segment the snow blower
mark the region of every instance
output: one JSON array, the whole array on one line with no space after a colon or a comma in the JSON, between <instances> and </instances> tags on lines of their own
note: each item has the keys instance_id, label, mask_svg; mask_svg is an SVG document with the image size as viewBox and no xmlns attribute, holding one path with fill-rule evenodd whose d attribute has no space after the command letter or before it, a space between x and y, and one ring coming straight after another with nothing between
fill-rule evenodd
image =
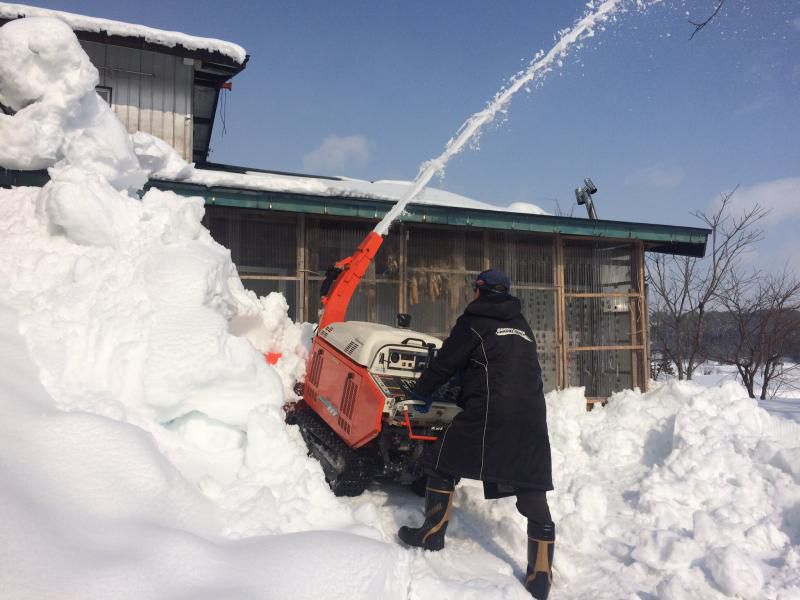
<instances>
[{"instance_id":1,"label":"snow blower","mask_svg":"<svg viewBox=\"0 0 800 600\"><path fill-rule=\"evenodd\" d=\"M358 496L371 481L391 480L420 485L424 480L418 461L426 445L434 441L460 410L455 401L458 390L454 385L439 391L428 410L424 410L425 402L410 397L416 380L442 344L438 338L408 329L410 317L404 314L398 315L398 327L374 323L345 320L348 305L359 283L382 243L384 237L372 230L363 240L353 255L340 261L327 272L321 291L323 310L308 360L302 399L287 409L287 422L297 424L311 454L319 460L331 488L337 496Z\"/></svg>"}]
</instances>

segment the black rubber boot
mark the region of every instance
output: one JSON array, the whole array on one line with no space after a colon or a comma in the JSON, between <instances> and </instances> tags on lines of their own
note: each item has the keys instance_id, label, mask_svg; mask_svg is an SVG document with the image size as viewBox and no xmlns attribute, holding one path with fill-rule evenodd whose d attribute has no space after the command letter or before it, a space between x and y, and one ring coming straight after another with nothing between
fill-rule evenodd
<instances>
[{"instance_id":1,"label":"black rubber boot","mask_svg":"<svg viewBox=\"0 0 800 600\"><path fill-rule=\"evenodd\" d=\"M453 499L455 485L453 480L448 480L429 477L425 500L425 520L421 527L415 528L404 526L399 529L398 536L407 545L434 551L438 551L444 548L445 542L445 535L450 515Z\"/></svg>"},{"instance_id":2,"label":"black rubber boot","mask_svg":"<svg viewBox=\"0 0 800 600\"><path fill-rule=\"evenodd\" d=\"M554 552L555 532L555 527L553 523L542 525L537 523L529 522L528 527L528 563L526 575L526 589L536 600L547 600L552 582L552 568Z\"/></svg>"}]
</instances>

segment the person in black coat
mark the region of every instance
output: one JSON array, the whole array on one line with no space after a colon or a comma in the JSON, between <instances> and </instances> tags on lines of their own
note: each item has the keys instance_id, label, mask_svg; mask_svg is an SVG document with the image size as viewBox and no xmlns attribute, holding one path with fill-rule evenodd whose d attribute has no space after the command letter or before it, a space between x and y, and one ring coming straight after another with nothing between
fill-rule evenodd
<instances>
[{"instance_id":1,"label":"person in black coat","mask_svg":"<svg viewBox=\"0 0 800 600\"><path fill-rule=\"evenodd\" d=\"M402 527L397 534L406 544L432 550L442 550L456 483L461 477L483 481L486 499L517 495L517 509L528 519L528 563L526 587L535 598L547 598L550 586L555 533L545 493L553 489L550 451L543 386L534 336L521 311L521 301L509 294L510 280L504 272L491 269L480 274L474 283L475 297L459 318L435 358L416 383L414 393L419 398L428 400L433 392L457 374L461 376L460 412L435 443L428 448L422 459L427 476L425 523L419 528Z\"/></svg>"}]
</instances>

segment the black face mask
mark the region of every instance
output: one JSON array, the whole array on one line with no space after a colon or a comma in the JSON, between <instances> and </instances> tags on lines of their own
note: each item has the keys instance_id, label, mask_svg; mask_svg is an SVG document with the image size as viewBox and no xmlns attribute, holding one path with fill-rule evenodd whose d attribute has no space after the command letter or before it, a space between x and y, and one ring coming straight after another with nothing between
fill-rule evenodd
<instances>
[{"instance_id":1,"label":"black face mask","mask_svg":"<svg viewBox=\"0 0 800 600\"><path fill-rule=\"evenodd\" d=\"M485 286L487 285L480 286L474 283L472 286L473 292L480 289L480 296L504 296L509 294L508 290L506 287L499 284L495 284L494 286Z\"/></svg>"}]
</instances>

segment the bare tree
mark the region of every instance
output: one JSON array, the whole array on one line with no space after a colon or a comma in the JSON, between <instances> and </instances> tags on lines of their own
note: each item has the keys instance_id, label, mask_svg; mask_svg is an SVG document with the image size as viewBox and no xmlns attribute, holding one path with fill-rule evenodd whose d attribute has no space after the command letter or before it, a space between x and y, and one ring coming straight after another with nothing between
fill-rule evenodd
<instances>
[{"instance_id":1,"label":"bare tree","mask_svg":"<svg viewBox=\"0 0 800 600\"><path fill-rule=\"evenodd\" d=\"M767 399L771 392L789 384L792 367L785 364L785 359L796 350L800 340L800 281L787 270L777 274L743 276L738 270L732 269L720 287L719 299L721 306L726 309L731 335L717 336L716 342L709 350L712 357L722 363L735 366L751 398Z\"/></svg>"},{"instance_id":2,"label":"bare tree","mask_svg":"<svg viewBox=\"0 0 800 600\"><path fill-rule=\"evenodd\" d=\"M689 40L693 40L694 36L707 26L719 13L726 0L719 0L717 5L715 9L711 15L703 21L697 22L691 20L687 21L695 28L690 37Z\"/></svg>"},{"instance_id":3,"label":"bare tree","mask_svg":"<svg viewBox=\"0 0 800 600\"><path fill-rule=\"evenodd\" d=\"M711 310L721 283L736 265L742 254L755 243L762 239L762 231L755 226L768 212L757 204L738 216L730 216L731 200L738 186L731 193L723 194L718 208L713 212L697 212L693 214L710 229L708 254L705 258L668 255L651 255L647 264L650 297L651 341L654 351L660 353L674 364L679 379L691 379L697 366L704 360L701 350L707 312Z\"/></svg>"},{"instance_id":4,"label":"bare tree","mask_svg":"<svg viewBox=\"0 0 800 600\"><path fill-rule=\"evenodd\" d=\"M561 205L559 199L554 199L553 201L555 204L555 216L564 217L573 217L574 213L575 205L573 204L569 205L569 211L564 210Z\"/></svg>"}]
</instances>

